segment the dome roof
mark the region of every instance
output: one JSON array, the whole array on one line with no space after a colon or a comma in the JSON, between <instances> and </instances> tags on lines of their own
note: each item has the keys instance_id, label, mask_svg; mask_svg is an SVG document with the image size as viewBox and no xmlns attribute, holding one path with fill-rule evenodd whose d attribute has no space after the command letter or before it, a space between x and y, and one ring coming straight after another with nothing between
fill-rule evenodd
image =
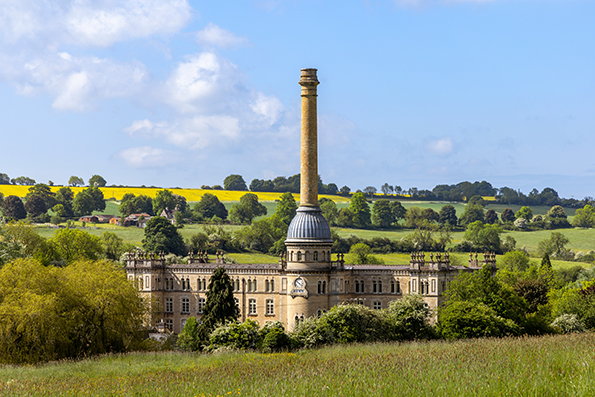
<instances>
[{"instance_id":1,"label":"dome roof","mask_svg":"<svg viewBox=\"0 0 595 397\"><path fill-rule=\"evenodd\" d=\"M309 241L322 242L327 242L332 243L332 240L329 226L319 207L299 207L297 210L296 215L291 222L288 229L286 242L305 242Z\"/></svg>"}]
</instances>

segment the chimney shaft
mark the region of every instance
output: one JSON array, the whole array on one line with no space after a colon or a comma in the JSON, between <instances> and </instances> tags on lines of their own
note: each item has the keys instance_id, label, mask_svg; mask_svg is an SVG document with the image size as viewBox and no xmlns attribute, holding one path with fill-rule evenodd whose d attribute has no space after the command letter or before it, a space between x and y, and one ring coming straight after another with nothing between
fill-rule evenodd
<instances>
[{"instance_id":1,"label":"chimney shaft","mask_svg":"<svg viewBox=\"0 0 595 397\"><path fill-rule=\"evenodd\" d=\"M318 180L317 157L317 86L319 82L316 75L317 69L302 69L300 82L301 88L301 160L300 206L318 207Z\"/></svg>"}]
</instances>

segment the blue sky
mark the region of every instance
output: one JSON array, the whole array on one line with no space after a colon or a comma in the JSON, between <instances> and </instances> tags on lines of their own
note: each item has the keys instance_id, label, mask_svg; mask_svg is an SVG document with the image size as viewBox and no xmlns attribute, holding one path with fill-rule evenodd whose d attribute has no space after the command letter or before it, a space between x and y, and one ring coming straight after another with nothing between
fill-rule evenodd
<instances>
[{"instance_id":1,"label":"blue sky","mask_svg":"<svg viewBox=\"0 0 595 397\"><path fill-rule=\"evenodd\" d=\"M574 0L390 0L346 1L302 0L285 1L85 0L0 0L0 106L2 116L0 170L11 177L26 176L65 185L72 174L86 179L99 173L111 184L197 187L222 183L225 176L239 172L247 181L299 173L299 69L317 67L319 78L319 170L324 182L358 189L385 184L431 189L437 184L487 180L496 187L509 186L526 192L551 186L565 197L595 196L595 22L595 2Z\"/></svg>"}]
</instances>

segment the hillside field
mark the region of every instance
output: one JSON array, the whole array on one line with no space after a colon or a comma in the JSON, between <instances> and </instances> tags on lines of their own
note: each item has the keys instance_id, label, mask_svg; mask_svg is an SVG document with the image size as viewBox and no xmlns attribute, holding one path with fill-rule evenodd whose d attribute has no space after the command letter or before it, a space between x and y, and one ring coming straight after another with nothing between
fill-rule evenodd
<instances>
[{"instance_id":1,"label":"hillside field","mask_svg":"<svg viewBox=\"0 0 595 397\"><path fill-rule=\"evenodd\" d=\"M574 335L468 340L453 342L432 342L350 345L272 354L246 353L195 354L182 352L136 353L121 355L108 355L76 362L67 361L35 366L0 366L0 394L14 396L77 396L88 395L109 396L325 396L396 396L592 396L595 382L595 333L573 334Z\"/></svg>"}]
</instances>

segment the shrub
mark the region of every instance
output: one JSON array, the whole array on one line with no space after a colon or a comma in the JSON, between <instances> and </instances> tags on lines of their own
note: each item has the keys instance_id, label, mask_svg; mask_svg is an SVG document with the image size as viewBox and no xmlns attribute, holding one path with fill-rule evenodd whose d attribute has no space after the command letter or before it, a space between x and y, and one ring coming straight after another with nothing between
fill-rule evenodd
<instances>
[{"instance_id":1,"label":"shrub","mask_svg":"<svg viewBox=\"0 0 595 397\"><path fill-rule=\"evenodd\" d=\"M440 309L439 314L438 326L441 334L445 339L455 339L485 337L500 337L520 334L520 329L518 325L511 320L496 315L495 311L485 304L481 303L466 301L456 301Z\"/></svg>"},{"instance_id":2,"label":"shrub","mask_svg":"<svg viewBox=\"0 0 595 397\"><path fill-rule=\"evenodd\" d=\"M561 333L576 333L585 332L585 326L576 314L566 314L566 313L557 317L551 324L552 327Z\"/></svg>"},{"instance_id":3,"label":"shrub","mask_svg":"<svg viewBox=\"0 0 595 397\"><path fill-rule=\"evenodd\" d=\"M433 329L429 323L430 319L431 311L428 306L420 295L405 295L402 299L396 300L390 303L387 313L388 321L393 326L393 331L392 339L401 340L426 339L433 336Z\"/></svg>"},{"instance_id":4,"label":"shrub","mask_svg":"<svg viewBox=\"0 0 595 397\"><path fill-rule=\"evenodd\" d=\"M223 347L236 350L257 349L259 342L259 327L257 323L251 319L247 319L244 323L233 322L229 322L216 328L210 335L210 343L209 350L213 351Z\"/></svg>"},{"instance_id":5,"label":"shrub","mask_svg":"<svg viewBox=\"0 0 595 397\"><path fill-rule=\"evenodd\" d=\"M290 339L289 337L282 328L272 328L266 335L262 343L263 350L267 352L272 351L278 351L288 349L290 346Z\"/></svg>"}]
</instances>

